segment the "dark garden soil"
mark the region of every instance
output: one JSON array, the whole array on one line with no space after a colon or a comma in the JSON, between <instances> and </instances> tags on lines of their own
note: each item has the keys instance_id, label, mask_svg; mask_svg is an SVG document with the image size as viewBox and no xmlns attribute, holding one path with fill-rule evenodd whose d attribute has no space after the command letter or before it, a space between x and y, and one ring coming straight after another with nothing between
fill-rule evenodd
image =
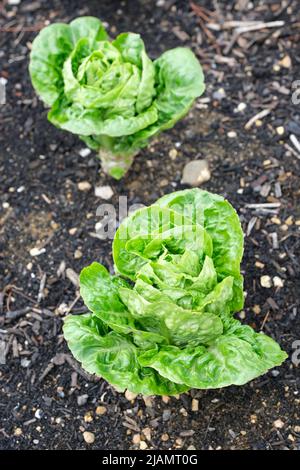
<instances>
[{"instance_id":1,"label":"dark garden soil","mask_svg":"<svg viewBox=\"0 0 300 470\"><path fill-rule=\"evenodd\" d=\"M300 210L299 206L300 160L300 100L295 81L300 79L300 16L298 0L236 1L140 0L7 1L0 5L0 77L7 80L6 91L7 103L0 106L0 288L0 449L8 449L140 449L300 449L299 392L299 369L300 353L293 349L300 340L299 287ZM194 390L179 397L134 398L117 393L104 380L87 375L72 358L62 335L63 318L67 311L79 313L84 311L76 286L76 273L95 259L112 269L111 242L95 237L96 209L103 201L94 195L95 186L109 185L113 191L112 203L117 207L119 194L128 196L130 203L151 204L161 195L183 188L181 181L183 168L190 159L204 159L209 162L212 178L201 187L224 195L238 209L246 236L243 268L246 296L245 308L239 315L243 321L273 336L290 355L283 366L242 387L203 391ZM140 153L127 177L119 182L103 176L97 157L92 153L83 159L85 145L75 136L58 130L46 120L46 111L31 87L27 69L31 41L46 21L68 21L80 15L95 15L107 22L111 36L129 30L142 33L150 56L154 58L166 49L180 45L192 47L205 68L207 90L186 118ZM232 20L244 22L254 20L280 23L236 36ZM262 110L267 114L245 126L250 119ZM92 433L92 445L85 442L84 431ZM35 257L34 247L43 252ZM260 284L264 281L272 287L266 288Z\"/></svg>"}]
</instances>

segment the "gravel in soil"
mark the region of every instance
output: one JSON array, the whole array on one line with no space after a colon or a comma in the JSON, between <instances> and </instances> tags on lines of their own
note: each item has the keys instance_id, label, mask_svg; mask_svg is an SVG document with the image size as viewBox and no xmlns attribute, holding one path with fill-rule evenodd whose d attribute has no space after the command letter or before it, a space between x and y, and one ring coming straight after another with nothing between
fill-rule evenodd
<instances>
[{"instance_id":1,"label":"gravel in soil","mask_svg":"<svg viewBox=\"0 0 300 470\"><path fill-rule=\"evenodd\" d=\"M6 0L0 6L0 74L2 86L6 82L6 104L0 106L0 378L0 448L19 449L113 449L300 449L299 403L299 353L294 349L300 339L299 314L299 279L300 211L299 207L300 127L299 96L296 81L300 74L299 29L300 21L298 1L271 0L267 2L159 0L114 1L44 0L12 2ZM101 379L89 376L71 356L63 339L61 328L64 314L84 312L78 292L78 272L84 266L97 259L112 270L111 240L101 240L97 234L97 206L107 200L117 206L119 195L127 195L130 204L151 204L161 195L185 187L181 184L184 167L190 160L207 160L212 177L200 186L223 195L238 209L246 236L243 268L246 296L245 309L238 314L242 320L274 337L290 355L285 364L245 386L205 391L194 390L178 397L144 397L118 393ZM129 30L142 33L149 54L154 58L168 48L183 45L193 48L205 68L207 90L188 115L172 130L164 133L137 157L127 177L119 182L103 176L98 159L77 138L54 128L46 119L46 111L31 87L27 69L31 41L46 21L68 21L80 15L96 15L105 21L111 36ZM237 29L248 21L277 22L272 27L259 25L255 31L240 33Z\"/></svg>"}]
</instances>

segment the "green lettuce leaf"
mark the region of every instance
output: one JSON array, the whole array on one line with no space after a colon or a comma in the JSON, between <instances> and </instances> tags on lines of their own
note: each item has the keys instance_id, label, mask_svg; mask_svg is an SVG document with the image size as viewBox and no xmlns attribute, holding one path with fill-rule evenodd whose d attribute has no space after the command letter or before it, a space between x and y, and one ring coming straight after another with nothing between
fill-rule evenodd
<instances>
[{"instance_id":1,"label":"green lettuce leaf","mask_svg":"<svg viewBox=\"0 0 300 470\"><path fill-rule=\"evenodd\" d=\"M211 237L213 245L213 260L220 280L229 275L234 277L234 288L235 294L232 303L232 308L237 311L243 308L243 278L240 272L240 265L243 254L243 234L240 222L237 214L234 208L221 196L195 188L176 192L167 195L158 200L156 204L163 208L168 208L182 215L185 215L195 223L202 225Z\"/></svg>"},{"instance_id":2,"label":"green lettuce leaf","mask_svg":"<svg viewBox=\"0 0 300 470\"><path fill-rule=\"evenodd\" d=\"M138 348L126 337L111 331L106 334L101 335L101 324L98 319L90 315L73 316L69 315L65 320L63 329L65 337L74 356L88 372L102 377L113 385L119 390L123 390L127 389L133 392L148 395L158 394L159 395L174 395L185 391L189 388L184 385L175 383L159 375L154 369L141 366L137 359Z\"/></svg>"},{"instance_id":3,"label":"green lettuce leaf","mask_svg":"<svg viewBox=\"0 0 300 470\"><path fill-rule=\"evenodd\" d=\"M243 338L236 334L223 334L207 347L203 346L191 347L180 349L174 346L163 346L140 353L138 359L141 365L155 369L163 376L174 382L187 384L192 388L218 388L233 385L242 385L265 373L269 368L278 366L287 358L287 354L281 350L278 344L269 337L263 334L257 334L250 327L244 326L247 330Z\"/></svg>"}]
</instances>

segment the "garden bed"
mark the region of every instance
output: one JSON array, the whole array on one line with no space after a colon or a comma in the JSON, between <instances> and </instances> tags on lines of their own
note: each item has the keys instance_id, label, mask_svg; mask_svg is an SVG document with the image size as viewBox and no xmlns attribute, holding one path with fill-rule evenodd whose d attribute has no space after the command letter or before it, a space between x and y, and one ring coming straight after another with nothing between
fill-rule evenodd
<instances>
[{"instance_id":1,"label":"garden bed","mask_svg":"<svg viewBox=\"0 0 300 470\"><path fill-rule=\"evenodd\" d=\"M233 42L233 28L208 29L206 23L207 10L197 10L197 4L212 11L216 2L160 1L155 8L152 1L68 1L25 1L13 6L5 1L0 14L0 44L1 76L7 80L6 91L7 103L0 106L0 203L0 356L1 360L0 417L0 449L77 449L84 448L107 449L170 449L291 449L300 447L299 406L299 367L291 359L294 341L300 340L299 310L300 180L300 154L291 135L300 141L300 105L292 101L293 83L300 76L299 33L300 18L296 0L287 3L275 0L243 9L244 1L218 2L219 10L211 20L218 25L224 22L257 20L284 22L276 26L240 36ZM243 321L275 338L290 355L283 366L244 386L205 391L193 390L178 397L135 398L117 393L103 380L87 375L73 359L62 336L63 318L67 311L78 314L86 309L78 297L75 274L94 260L99 261L112 271L111 240L101 240L96 236L97 208L104 201L94 195L94 187L109 185L114 193L109 201L117 207L119 195L128 196L128 204L151 204L160 196L185 187L181 183L183 169L188 160L207 159L211 172L211 179L200 187L224 195L238 211L246 237L243 263L246 297L245 308L239 315ZM45 109L34 93L28 75L28 58L30 43L45 21L68 21L80 15L94 15L107 22L110 35L129 30L142 33L150 57L156 57L166 49L183 44L193 49L204 67L207 90L188 115L172 130L164 133L137 157L127 176L118 182L101 174L99 161L93 152L85 156L85 146L77 137L59 130L47 122ZM248 122L262 110L269 110L264 116ZM43 252L36 257L36 247Z\"/></svg>"}]
</instances>

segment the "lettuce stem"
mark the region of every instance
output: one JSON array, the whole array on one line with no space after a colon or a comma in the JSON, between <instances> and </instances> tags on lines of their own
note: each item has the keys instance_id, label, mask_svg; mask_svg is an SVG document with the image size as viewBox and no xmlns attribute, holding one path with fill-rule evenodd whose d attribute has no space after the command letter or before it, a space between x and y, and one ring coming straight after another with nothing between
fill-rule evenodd
<instances>
[{"instance_id":1,"label":"lettuce stem","mask_svg":"<svg viewBox=\"0 0 300 470\"><path fill-rule=\"evenodd\" d=\"M102 148L99 151L99 155L101 162L103 171L107 174L118 180L122 178L127 172L130 167L137 152L131 154L123 155L117 155L106 149Z\"/></svg>"}]
</instances>

